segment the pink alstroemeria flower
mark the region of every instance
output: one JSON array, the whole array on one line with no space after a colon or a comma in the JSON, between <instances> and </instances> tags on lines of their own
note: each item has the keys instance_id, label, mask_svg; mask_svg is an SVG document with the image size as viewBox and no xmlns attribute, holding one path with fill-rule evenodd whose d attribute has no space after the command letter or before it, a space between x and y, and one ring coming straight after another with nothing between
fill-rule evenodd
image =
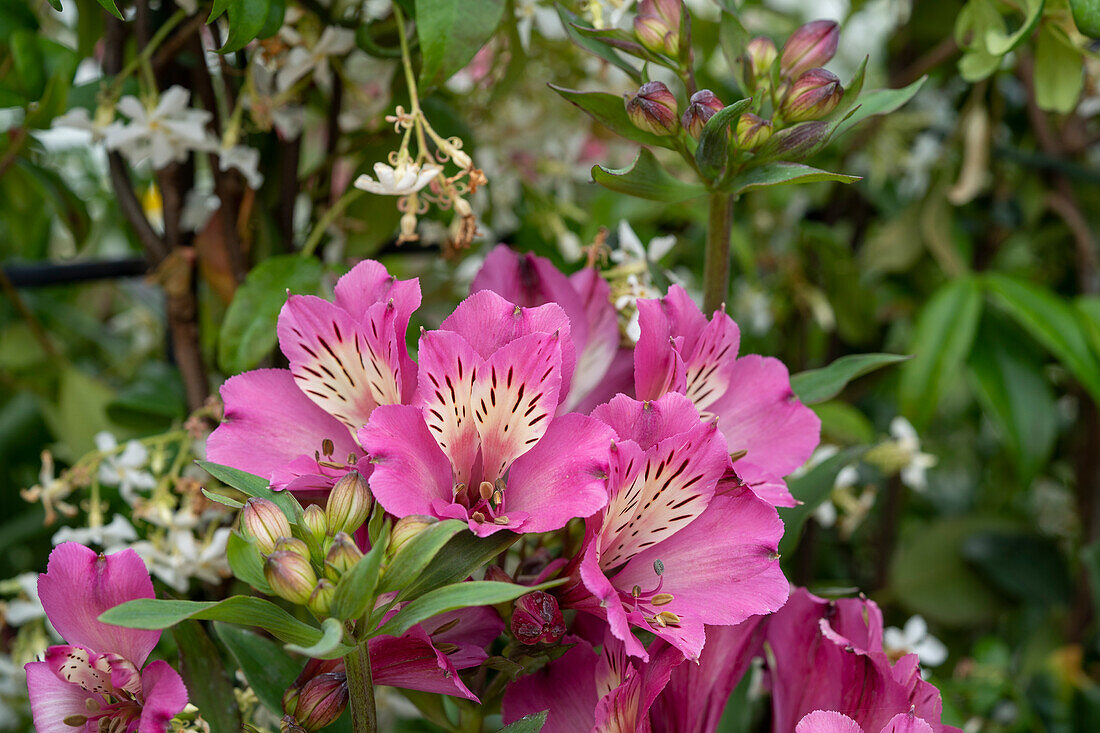
<instances>
[{"instance_id":1,"label":"pink alstroemeria flower","mask_svg":"<svg viewBox=\"0 0 1100 733\"><path fill-rule=\"evenodd\" d=\"M610 287L594 268L587 266L569 277L560 271L547 259L530 253L519 253L502 244L492 249L471 285L471 293L489 289L518 306L529 308L555 302L564 309L570 321L570 334L577 351L577 365L568 393L562 401L561 411L589 412L592 407L606 401L619 392L629 390L631 386L629 373L630 353L619 349L620 338L617 314L610 300ZM621 353L626 354L625 369L612 367Z\"/></svg>"},{"instance_id":2,"label":"pink alstroemeria flower","mask_svg":"<svg viewBox=\"0 0 1100 733\"><path fill-rule=\"evenodd\" d=\"M375 497L387 511L398 517L417 514L466 520L473 532L483 537L505 528L517 532L542 532L560 529L573 517L587 517L607 503L605 484L612 430L597 420L576 413L555 417L563 384L568 383L575 360L567 315L556 303L522 309L487 289L468 297L443 323L440 330L424 332L419 341L419 385L412 404L379 406L359 434L360 443L369 454L374 468L369 482Z\"/></svg>"},{"instance_id":3,"label":"pink alstroemeria flower","mask_svg":"<svg viewBox=\"0 0 1100 733\"><path fill-rule=\"evenodd\" d=\"M692 402L679 393L670 393L652 402L640 402L621 395L593 411L593 416L613 428L618 438L611 459L607 507L586 522L586 546L569 571L573 581L562 593L563 604L605 617L614 636L622 641L630 655L646 658L645 649L629 629L632 625L650 631L674 645L689 659L697 660L705 642L704 625L734 625L752 616L778 610L787 599L788 585L779 566L777 547L784 528L774 508L741 485L719 493L718 486L730 463L725 440L712 421L703 422Z\"/></svg>"},{"instance_id":4,"label":"pink alstroemeria flower","mask_svg":"<svg viewBox=\"0 0 1100 733\"><path fill-rule=\"evenodd\" d=\"M380 263L369 260L361 262L336 282L334 303L314 296L289 296L277 321L280 345L290 364L290 369L259 369L231 377L221 386L225 420L207 439L208 459L268 478L275 488L303 492L327 491L348 470L356 468L366 475L370 468L354 435L378 405L408 402L416 385L416 366L407 353L405 334L412 313L422 300L418 280L395 280Z\"/></svg>"},{"instance_id":5,"label":"pink alstroemeria flower","mask_svg":"<svg viewBox=\"0 0 1100 733\"><path fill-rule=\"evenodd\" d=\"M807 715L801 719L795 729L795 733L876 733L865 731L859 724L849 717L838 712L817 710ZM933 733L933 729L929 724L912 713L899 713L889 720L887 724L877 733Z\"/></svg>"},{"instance_id":6,"label":"pink alstroemeria flower","mask_svg":"<svg viewBox=\"0 0 1100 733\"><path fill-rule=\"evenodd\" d=\"M47 573L39 575L38 592L47 617L68 644L48 648L44 661L28 663L25 667L34 725L38 733L66 733L109 730L121 733L164 733L173 717L185 707L189 698L182 679L166 662L159 660L143 665L160 638L161 632L125 629L100 622L98 616L109 609L128 600L155 597L152 582L141 558L130 548L105 557L75 542L59 544L50 554Z\"/></svg>"},{"instance_id":7,"label":"pink alstroemeria flower","mask_svg":"<svg viewBox=\"0 0 1100 733\"><path fill-rule=\"evenodd\" d=\"M764 499L777 506L796 505L781 478L802 465L819 442L820 422L814 412L799 402L791 390L789 372L779 360L750 354L737 359L740 337L738 326L727 314L717 311L709 321L681 287L674 284L663 299L638 301L641 335L635 349L635 386L637 399L653 400L668 392L679 392L689 397L702 414L715 416L731 453L739 456L735 467L737 477Z\"/></svg>"},{"instance_id":8,"label":"pink alstroemeria flower","mask_svg":"<svg viewBox=\"0 0 1100 733\"><path fill-rule=\"evenodd\" d=\"M938 689L920 677L917 654L910 654L892 664L882 646L883 622L881 611L874 602L856 597L831 601L817 597L800 588L794 591L785 607L767 620L766 639L772 650L775 664L769 668L774 716L774 731L781 733L792 731L803 717L815 711L833 711L849 717L857 727L853 729L871 732L890 730L898 715L912 713L927 724L932 733L959 730L941 724L942 703Z\"/></svg>"}]
</instances>

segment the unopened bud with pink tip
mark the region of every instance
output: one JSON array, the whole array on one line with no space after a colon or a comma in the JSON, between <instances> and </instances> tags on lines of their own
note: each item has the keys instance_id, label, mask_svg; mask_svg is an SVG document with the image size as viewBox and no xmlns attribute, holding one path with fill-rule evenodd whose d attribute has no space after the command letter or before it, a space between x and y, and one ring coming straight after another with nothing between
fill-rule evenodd
<instances>
[{"instance_id":1,"label":"unopened bud with pink tip","mask_svg":"<svg viewBox=\"0 0 1100 733\"><path fill-rule=\"evenodd\" d=\"M738 147L744 150L754 150L765 143L772 135L773 127L772 122L764 119L753 113L744 113L738 120L735 134Z\"/></svg>"},{"instance_id":2,"label":"unopened bud with pink tip","mask_svg":"<svg viewBox=\"0 0 1100 733\"><path fill-rule=\"evenodd\" d=\"M770 78L771 70L779 53L773 41L766 37L754 37L746 46L743 58L744 67L743 71L745 84L751 91L767 83Z\"/></svg>"},{"instance_id":3,"label":"unopened bud with pink tip","mask_svg":"<svg viewBox=\"0 0 1100 733\"><path fill-rule=\"evenodd\" d=\"M336 534L331 545L325 556L325 576L336 582L346 572L356 565L363 556L362 552L348 533L341 532Z\"/></svg>"},{"instance_id":4,"label":"unopened bud with pink tip","mask_svg":"<svg viewBox=\"0 0 1100 733\"><path fill-rule=\"evenodd\" d=\"M300 524L311 536L318 543L322 542L328 533L328 528L327 519L323 509L318 505L312 504L304 508Z\"/></svg>"},{"instance_id":5,"label":"unopened bud with pink tip","mask_svg":"<svg viewBox=\"0 0 1100 733\"><path fill-rule=\"evenodd\" d=\"M327 616L334 598L336 589L336 585L328 579L321 578L318 582L310 596L307 604L310 610L319 618L323 618Z\"/></svg>"},{"instance_id":6,"label":"unopened bud with pink tip","mask_svg":"<svg viewBox=\"0 0 1100 733\"><path fill-rule=\"evenodd\" d=\"M658 136L672 135L677 129L678 124L677 113L677 101L664 83L654 80L641 86L636 94L626 98L626 110L633 124L640 129Z\"/></svg>"},{"instance_id":7,"label":"unopened bud with pink tip","mask_svg":"<svg viewBox=\"0 0 1100 733\"><path fill-rule=\"evenodd\" d=\"M437 518L421 515L410 515L401 518L395 523L391 532L387 552L390 556L394 555L408 542L432 525L438 522Z\"/></svg>"},{"instance_id":8,"label":"unopened bud with pink tip","mask_svg":"<svg viewBox=\"0 0 1100 733\"><path fill-rule=\"evenodd\" d=\"M635 35L646 49L674 57L678 55L680 47L680 29L683 11L682 0L642 0L638 7L638 13L634 20Z\"/></svg>"},{"instance_id":9,"label":"unopened bud with pink tip","mask_svg":"<svg viewBox=\"0 0 1100 733\"><path fill-rule=\"evenodd\" d=\"M328 530L333 533L343 532L354 533L366 520L371 510L371 496L367 482L358 471L352 470L343 476L335 485L329 495L325 508Z\"/></svg>"},{"instance_id":10,"label":"unopened bud with pink tip","mask_svg":"<svg viewBox=\"0 0 1100 733\"><path fill-rule=\"evenodd\" d=\"M841 100L843 93L839 78L831 72L821 68L814 68L805 72L795 81L786 95L780 107L780 113L786 121L796 122L820 119L834 110Z\"/></svg>"},{"instance_id":11,"label":"unopened bud with pink tip","mask_svg":"<svg viewBox=\"0 0 1100 733\"><path fill-rule=\"evenodd\" d=\"M246 502L241 514L240 527L246 537L255 541L257 547L263 555L267 555L273 552L276 544L280 538L293 536L288 519L279 507L272 501L257 497L252 497Z\"/></svg>"},{"instance_id":12,"label":"unopened bud with pink tip","mask_svg":"<svg viewBox=\"0 0 1100 733\"><path fill-rule=\"evenodd\" d=\"M540 643L555 643L561 639L566 630L563 615L556 600L553 596L542 591L536 591L522 597L515 602L510 626L513 633L521 643L529 645Z\"/></svg>"},{"instance_id":13,"label":"unopened bud with pink tip","mask_svg":"<svg viewBox=\"0 0 1100 733\"><path fill-rule=\"evenodd\" d=\"M337 720L347 705L349 694L345 670L340 660L323 660L311 659L290 688L283 695L283 708L287 716L284 721L284 730L312 732L324 728Z\"/></svg>"},{"instance_id":14,"label":"unopened bud with pink tip","mask_svg":"<svg viewBox=\"0 0 1100 733\"><path fill-rule=\"evenodd\" d=\"M836 54L839 40L839 26L835 21L819 20L804 24L790 36L784 46L780 60L780 72L783 77L796 78L812 68L823 66Z\"/></svg>"},{"instance_id":15,"label":"unopened bud with pink tip","mask_svg":"<svg viewBox=\"0 0 1100 733\"><path fill-rule=\"evenodd\" d=\"M264 565L264 576L274 593L280 597L299 605L306 605L317 583L317 578L310 562L294 552L286 551L277 551L270 555Z\"/></svg>"},{"instance_id":16,"label":"unopened bud with pink tip","mask_svg":"<svg viewBox=\"0 0 1100 733\"><path fill-rule=\"evenodd\" d=\"M689 100L689 104L682 117L681 124L693 138L698 139L705 124L717 112L724 108L723 104L711 90L702 89L693 94Z\"/></svg>"}]
</instances>

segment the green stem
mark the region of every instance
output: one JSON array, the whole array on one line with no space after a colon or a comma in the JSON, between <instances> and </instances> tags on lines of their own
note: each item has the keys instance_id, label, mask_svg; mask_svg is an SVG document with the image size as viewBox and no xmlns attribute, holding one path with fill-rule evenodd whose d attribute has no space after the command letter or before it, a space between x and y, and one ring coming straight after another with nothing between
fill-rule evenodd
<instances>
[{"instance_id":1,"label":"green stem","mask_svg":"<svg viewBox=\"0 0 1100 733\"><path fill-rule=\"evenodd\" d=\"M377 724L377 717L367 642L363 641L356 646L355 650L344 657L348 685L352 719L352 726L355 733L376 733L378 729Z\"/></svg>"},{"instance_id":2,"label":"green stem","mask_svg":"<svg viewBox=\"0 0 1100 733\"><path fill-rule=\"evenodd\" d=\"M733 201L732 196L722 193L711 193L709 199L709 210L706 242L703 289L704 293L704 312L709 314L724 307L729 288L730 266L730 243Z\"/></svg>"},{"instance_id":3,"label":"green stem","mask_svg":"<svg viewBox=\"0 0 1100 733\"><path fill-rule=\"evenodd\" d=\"M344 210L348 205L365 193L362 189L357 189L352 186L325 212L314 227L300 253L302 257L311 257L327 229Z\"/></svg>"}]
</instances>

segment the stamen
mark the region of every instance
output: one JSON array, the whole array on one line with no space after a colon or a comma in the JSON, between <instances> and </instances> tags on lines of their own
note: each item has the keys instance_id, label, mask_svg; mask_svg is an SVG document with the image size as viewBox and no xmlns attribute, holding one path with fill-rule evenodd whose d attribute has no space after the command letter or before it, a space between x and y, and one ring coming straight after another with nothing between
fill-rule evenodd
<instances>
[{"instance_id":1,"label":"stamen","mask_svg":"<svg viewBox=\"0 0 1100 733\"><path fill-rule=\"evenodd\" d=\"M476 522L481 523L485 521L485 517L483 513L479 511L475 511L470 515L471 520Z\"/></svg>"},{"instance_id":2,"label":"stamen","mask_svg":"<svg viewBox=\"0 0 1100 733\"><path fill-rule=\"evenodd\" d=\"M656 606L666 605L674 600L674 595L667 593L658 593L651 598L651 603Z\"/></svg>"},{"instance_id":3,"label":"stamen","mask_svg":"<svg viewBox=\"0 0 1100 733\"><path fill-rule=\"evenodd\" d=\"M434 636L443 633L453 628L459 624L460 620L458 617L440 626L429 635Z\"/></svg>"},{"instance_id":4,"label":"stamen","mask_svg":"<svg viewBox=\"0 0 1100 733\"><path fill-rule=\"evenodd\" d=\"M640 585L634 585L632 589L631 593L634 598L638 598L642 592Z\"/></svg>"},{"instance_id":5,"label":"stamen","mask_svg":"<svg viewBox=\"0 0 1100 733\"><path fill-rule=\"evenodd\" d=\"M479 486L479 494L482 500L489 500L493 493L494 488L492 483L483 480Z\"/></svg>"},{"instance_id":6,"label":"stamen","mask_svg":"<svg viewBox=\"0 0 1100 733\"><path fill-rule=\"evenodd\" d=\"M655 617L660 620L662 626L678 626L681 619L677 614L669 611L663 611Z\"/></svg>"},{"instance_id":7,"label":"stamen","mask_svg":"<svg viewBox=\"0 0 1100 733\"><path fill-rule=\"evenodd\" d=\"M76 728L84 727L88 719L86 716L80 715L73 715L63 719L63 723L68 726Z\"/></svg>"},{"instance_id":8,"label":"stamen","mask_svg":"<svg viewBox=\"0 0 1100 733\"><path fill-rule=\"evenodd\" d=\"M437 649L445 655L450 654L458 650L459 646L455 644L451 643L443 643L435 645Z\"/></svg>"},{"instance_id":9,"label":"stamen","mask_svg":"<svg viewBox=\"0 0 1100 733\"><path fill-rule=\"evenodd\" d=\"M660 577L663 573L665 568L663 563L660 559L656 559L653 564L654 572Z\"/></svg>"},{"instance_id":10,"label":"stamen","mask_svg":"<svg viewBox=\"0 0 1100 733\"><path fill-rule=\"evenodd\" d=\"M747 450L743 449L730 454L731 462L735 462L747 455Z\"/></svg>"},{"instance_id":11,"label":"stamen","mask_svg":"<svg viewBox=\"0 0 1100 733\"><path fill-rule=\"evenodd\" d=\"M330 438L326 438L322 440L322 444L321 452L326 456L331 457L335 449L334 443Z\"/></svg>"},{"instance_id":12,"label":"stamen","mask_svg":"<svg viewBox=\"0 0 1100 733\"><path fill-rule=\"evenodd\" d=\"M453 491L453 496L456 498L462 495L466 492L467 486L465 483L459 483L454 486Z\"/></svg>"},{"instance_id":13,"label":"stamen","mask_svg":"<svg viewBox=\"0 0 1100 733\"><path fill-rule=\"evenodd\" d=\"M506 516L495 517L493 521L495 524L503 526L508 525L510 522L509 518Z\"/></svg>"}]
</instances>

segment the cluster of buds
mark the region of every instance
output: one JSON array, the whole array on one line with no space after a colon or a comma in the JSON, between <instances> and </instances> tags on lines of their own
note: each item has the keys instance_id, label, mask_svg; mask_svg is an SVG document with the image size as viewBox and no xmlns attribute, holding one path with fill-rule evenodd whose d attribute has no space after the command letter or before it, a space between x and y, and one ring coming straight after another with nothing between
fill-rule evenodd
<instances>
[{"instance_id":1,"label":"cluster of buds","mask_svg":"<svg viewBox=\"0 0 1100 733\"><path fill-rule=\"evenodd\" d=\"M633 24L635 35L639 42L648 50L675 58L679 55L681 46L681 26L684 16L682 0L642 0Z\"/></svg>"},{"instance_id":2,"label":"cluster of buds","mask_svg":"<svg viewBox=\"0 0 1100 733\"><path fill-rule=\"evenodd\" d=\"M790 35L780 54L770 39L763 37L754 38L747 44L743 59L744 80L747 88L753 91L761 90L770 95L778 116L783 122L794 123L821 119L834 110L843 97L843 89L836 75L821 67L836 54L839 38L839 26L833 21L818 20L804 25Z\"/></svg>"},{"instance_id":3,"label":"cluster of buds","mask_svg":"<svg viewBox=\"0 0 1100 733\"><path fill-rule=\"evenodd\" d=\"M345 670L341 660L328 660L310 659L294 682L285 692L282 700L284 716L281 722L281 733L309 733L324 728L337 720L345 709L349 698L349 692Z\"/></svg>"},{"instance_id":4,"label":"cluster of buds","mask_svg":"<svg viewBox=\"0 0 1100 733\"><path fill-rule=\"evenodd\" d=\"M330 493L325 508L313 504L304 509L297 527L293 527L284 513L276 504L266 499L254 497L248 500L241 514L241 529L245 537L252 541L264 560L264 576L275 595L299 605L306 606L319 618L327 616L340 577L358 562L363 554L351 536L367 521L371 508L371 498L366 480L354 469L338 481Z\"/></svg>"}]
</instances>

